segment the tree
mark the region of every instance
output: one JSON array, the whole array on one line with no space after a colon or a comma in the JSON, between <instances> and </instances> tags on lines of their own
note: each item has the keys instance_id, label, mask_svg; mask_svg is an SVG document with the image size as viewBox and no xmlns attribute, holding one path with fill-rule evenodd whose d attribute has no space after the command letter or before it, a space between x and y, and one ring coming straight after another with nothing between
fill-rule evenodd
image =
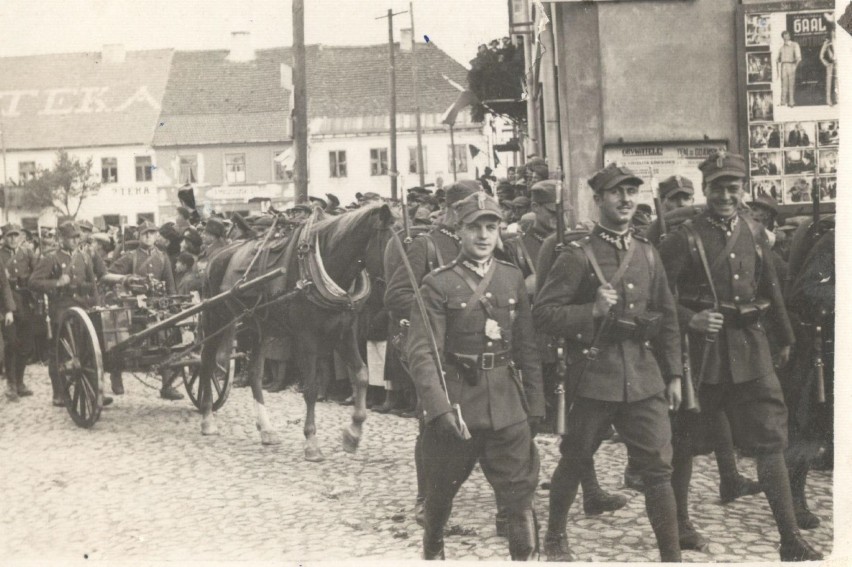
<instances>
[{"instance_id":1,"label":"tree","mask_svg":"<svg viewBox=\"0 0 852 567\"><path fill-rule=\"evenodd\" d=\"M54 166L49 169L38 169L34 178L26 182L19 190L22 194L22 204L24 208L38 210L51 209L61 216L75 219L84 201L99 191L100 183L92 171L93 165L92 157L82 163L77 157L72 157L64 150L58 150Z\"/></svg>"}]
</instances>

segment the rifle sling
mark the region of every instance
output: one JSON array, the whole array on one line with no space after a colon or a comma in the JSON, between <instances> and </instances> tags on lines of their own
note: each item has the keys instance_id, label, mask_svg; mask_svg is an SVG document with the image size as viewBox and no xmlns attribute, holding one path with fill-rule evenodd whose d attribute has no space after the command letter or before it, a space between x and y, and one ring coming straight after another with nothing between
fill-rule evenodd
<instances>
[{"instance_id":1,"label":"rifle sling","mask_svg":"<svg viewBox=\"0 0 852 567\"><path fill-rule=\"evenodd\" d=\"M490 301L483 295L490 282L496 269L496 260L492 260L492 264L489 270L479 283L477 284L470 275L466 272L464 267L457 264L453 269L466 283L473 293L463 313L463 317L470 313L477 303L481 305L489 318L496 320Z\"/></svg>"},{"instance_id":2,"label":"rifle sling","mask_svg":"<svg viewBox=\"0 0 852 567\"><path fill-rule=\"evenodd\" d=\"M614 287L622 278L628 267L631 260L637 244L633 243L628 249L612 279L608 283L594 253L591 247L591 242L587 242L580 246L590 263L597 277L602 285L607 283Z\"/></svg>"},{"instance_id":3,"label":"rifle sling","mask_svg":"<svg viewBox=\"0 0 852 567\"><path fill-rule=\"evenodd\" d=\"M716 309L718 309L719 301L710 266L702 240L697 232L690 223L684 223L684 226L690 246L694 248L697 252L708 282Z\"/></svg>"},{"instance_id":4,"label":"rifle sling","mask_svg":"<svg viewBox=\"0 0 852 567\"><path fill-rule=\"evenodd\" d=\"M524 260L530 270L530 273L535 276L536 272L535 259L531 257L531 255L524 241L523 235L518 239L521 254L524 256Z\"/></svg>"}]
</instances>

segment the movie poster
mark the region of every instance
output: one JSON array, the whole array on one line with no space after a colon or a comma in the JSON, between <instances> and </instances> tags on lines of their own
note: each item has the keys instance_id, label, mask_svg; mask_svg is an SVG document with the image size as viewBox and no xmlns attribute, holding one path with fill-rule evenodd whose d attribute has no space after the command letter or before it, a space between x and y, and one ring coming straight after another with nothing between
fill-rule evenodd
<instances>
[{"instance_id":1,"label":"movie poster","mask_svg":"<svg viewBox=\"0 0 852 567\"><path fill-rule=\"evenodd\" d=\"M807 10L774 10L767 4L745 7L741 55L742 59L741 92L748 122L744 133L747 137L752 196L765 195L784 205L798 205L810 201L810 191L819 191L823 201L834 201L836 197L837 147L839 143L839 127L837 105L837 64L834 46L835 24L830 2L825 2L825 9L812 9L823 5L813 1ZM789 8L790 2L778 6Z\"/></svg>"}]
</instances>

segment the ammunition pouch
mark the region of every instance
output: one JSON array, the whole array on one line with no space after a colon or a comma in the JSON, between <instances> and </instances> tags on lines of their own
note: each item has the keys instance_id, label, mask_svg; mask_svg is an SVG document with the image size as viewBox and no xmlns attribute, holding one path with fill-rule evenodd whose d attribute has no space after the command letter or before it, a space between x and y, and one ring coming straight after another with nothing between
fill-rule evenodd
<instances>
[{"instance_id":1,"label":"ammunition pouch","mask_svg":"<svg viewBox=\"0 0 852 567\"><path fill-rule=\"evenodd\" d=\"M473 355L454 353L446 353L447 362L452 363L457 369L461 377L471 386L477 386L479 382L481 370L492 370L499 367L508 366L512 364L511 354L508 350L504 352L496 353L488 352L477 355Z\"/></svg>"},{"instance_id":2,"label":"ammunition pouch","mask_svg":"<svg viewBox=\"0 0 852 567\"><path fill-rule=\"evenodd\" d=\"M609 324L607 329L602 338L609 342L615 343L630 340L635 340L641 342L652 340L659 334L662 324L663 313L655 311L647 311L632 318L616 318Z\"/></svg>"},{"instance_id":3,"label":"ammunition pouch","mask_svg":"<svg viewBox=\"0 0 852 567\"><path fill-rule=\"evenodd\" d=\"M767 299L758 298L746 303L736 303L723 301L719 303L718 312L724 316L726 326L739 329L747 328L759 322L761 318L771 307L771 302ZM711 298L681 293L680 300L681 304L695 311L714 310L715 306Z\"/></svg>"}]
</instances>

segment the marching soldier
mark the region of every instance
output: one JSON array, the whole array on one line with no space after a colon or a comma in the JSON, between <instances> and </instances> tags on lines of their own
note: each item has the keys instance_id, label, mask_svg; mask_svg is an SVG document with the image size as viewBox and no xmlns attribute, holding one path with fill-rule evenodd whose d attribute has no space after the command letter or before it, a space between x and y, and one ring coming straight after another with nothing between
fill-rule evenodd
<instances>
[{"instance_id":1,"label":"marching soldier","mask_svg":"<svg viewBox=\"0 0 852 567\"><path fill-rule=\"evenodd\" d=\"M17 395L22 397L32 395L32 391L24 385L24 375L27 363L34 350L35 330L37 326L36 315L36 300L28 286L29 280L37 262L35 254L32 249L23 245L24 239L22 228L15 224L9 224L3 227L3 245L0 249L0 259L5 267L9 285L14 303L14 317L12 322L7 321L3 331L5 347L5 370L10 386L9 391L16 390ZM4 300L7 307L10 303Z\"/></svg>"},{"instance_id":2,"label":"marching soldier","mask_svg":"<svg viewBox=\"0 0 852 567\"><path fill-rule=\"evenodd\" d=\"M443 532L455 495L478 461L495 492L498 508L507 511L510 554L514 560L531 560L537 549L537 533L532 505L540 464L532 436L544 413L542 382L528 300L522 274L514 265L495 259L493 254L500 237L500 209L498 203L481 191L455 204L461 252L457 258L425 277L420 290L428 320L424 320L418 307L412 309L407 352L412 375L426 422L422 436L422 450L427 482L423 552L425 559L444 559ZM445 378L440 375L435 356L445 362ZM431 345L436 343L439 353L433 353Z\"/></svg>"},{"instance_id":3,"label":"marching soldier","mask_svg":"<svg viewBox=\"0 0 852 567\"><path fill-rule=\"evenodd\" d=\"M79 249L80 231L72 221L65 221L58 228L59 247L43 256L38 262L29 280L30 288L38 292L45 293L49 298L49 313L53 338L49 342L49 373L53 390L53 406L64 406L64 395L58 376L55 342L61 317L66 310L76 306L85 309L95 306L99 301L95 277L91 263ZM112 404L112 398L104 396L104 405Z\"/></svg>"},{"instance_id":4,"label":"marching soldier","mask_svg":"<svg viewBox=\"0 0 852 567\"><path fill-rule=\"evenodd\" d=\"M782 561L817 560L823 557L801 535L797 526L784 454L787 443L787 411L773 363L764 325L771 325L780 339L779 366L786 365L794 339L765 232L761 226L738 212L744 197L746 163L742 156L721 151L712 155L700 165L708 209L661 242L660 252L670 281L679 291L678 313L681 324L689 330L691 360L695 362L702 427L689 433L694 436L708 431L718 423L714 416L721 411L727 414L736 445L756 456L758 479L772 510L781 539L780 556Z\"/></svg>"},{"instance_id":5,"label":"marching soldier","mask_svg":"<svg viewBox=\"0 0 852 567\"><path fill-rule=\"evenodd\" d=\"M536 182L530 192L531 210L535 217L535 223L524 233L515 238L507 239L505 244L514 262L521 270L524 276L528 293L532 301L537 289L538 272L537 264L541 248L545 240L555 233L557 225L556 191L558 183L552 179ZM542 366L545 399L547 411L546 420L550 428L555 427L557 375L557 346L555 338L546 334L537 332L537 340ZM627 500L624 496L607 493L599 485L593 462L583 473L582 478L584 512L588 515L597 515L604 512L618 510L626 505Z\"/></svg>"},{"instance_id":6,"label":"marching soldier","mask_svg":"<svg viewBox=\"0 0 852 567\"><path fill-rule=\"evenodd\" d=\"M448 187L446 193L447 212L442 223L435 226L430 231L415 238L407 250L407 256L412 267L418 286L422 283L423 278L432 271L455 259L459 255L460 241L455 228L456 210L452 205L479 191L479 185L475 181L463 180ZM388 282L384 300L392 321L397 323L399 330L394 330L393 334L405 330L410 318L414 304L414 289L403 264L390 242L385 257L386 275ZM426 492L424 465L422 458L422 434L419 434L415 444L415 461L417 477L418 493L416 499L415 516L421 519Z\"/></svg>"},{"instance_id":7,"label":"marching soldier","mask_svg":"<svg viewBox=\"0 0 852 567\"><path fill-rule=\"evenodd\" d=\"M134 277L152 279L163 284L165 293L173 296L176 292L174 277L170 260L163 251L159 250L155 245L160 236L158 228L152 223L146 221L139 225L139 247L134 250L126 252L110 266L109 273L114 275L125 276L120 282L123 283ZM178 400L183 399L183 395L174 388L172 384L174 377L172 371L164 370L162 374L162 387L160 391L161 398L169 400ZM120 368L111 368L110 375L113 393L117 395L123 394L124 390Z\"/></svg>"},{"instance_id":8,"label":"marching soldier","mask_svg":"<svg viewBox=\"0 0 852 567\"><path fill-rule=\"evenodd\" d=\"M601 218L588 237L572 242L555 261L537 297L533 312L538 330L567 338L567 358L573 401L560 447L561 458L551 480L549 521L544 547L549 561L573 560L566 533L567 515L579 487L582 471L590 465L600 441L600 432L614 424L627 445L628 453L639 465L645 484L645 505L664 562L681 560L671 473L671 433L668 410L680 405L681 353L675 304L658 253L646 240L631 233L630 223L636 208L636 198L641 180L628 169L611 165L595 174L590 181Z\"/></svg>"}]
</instances>

